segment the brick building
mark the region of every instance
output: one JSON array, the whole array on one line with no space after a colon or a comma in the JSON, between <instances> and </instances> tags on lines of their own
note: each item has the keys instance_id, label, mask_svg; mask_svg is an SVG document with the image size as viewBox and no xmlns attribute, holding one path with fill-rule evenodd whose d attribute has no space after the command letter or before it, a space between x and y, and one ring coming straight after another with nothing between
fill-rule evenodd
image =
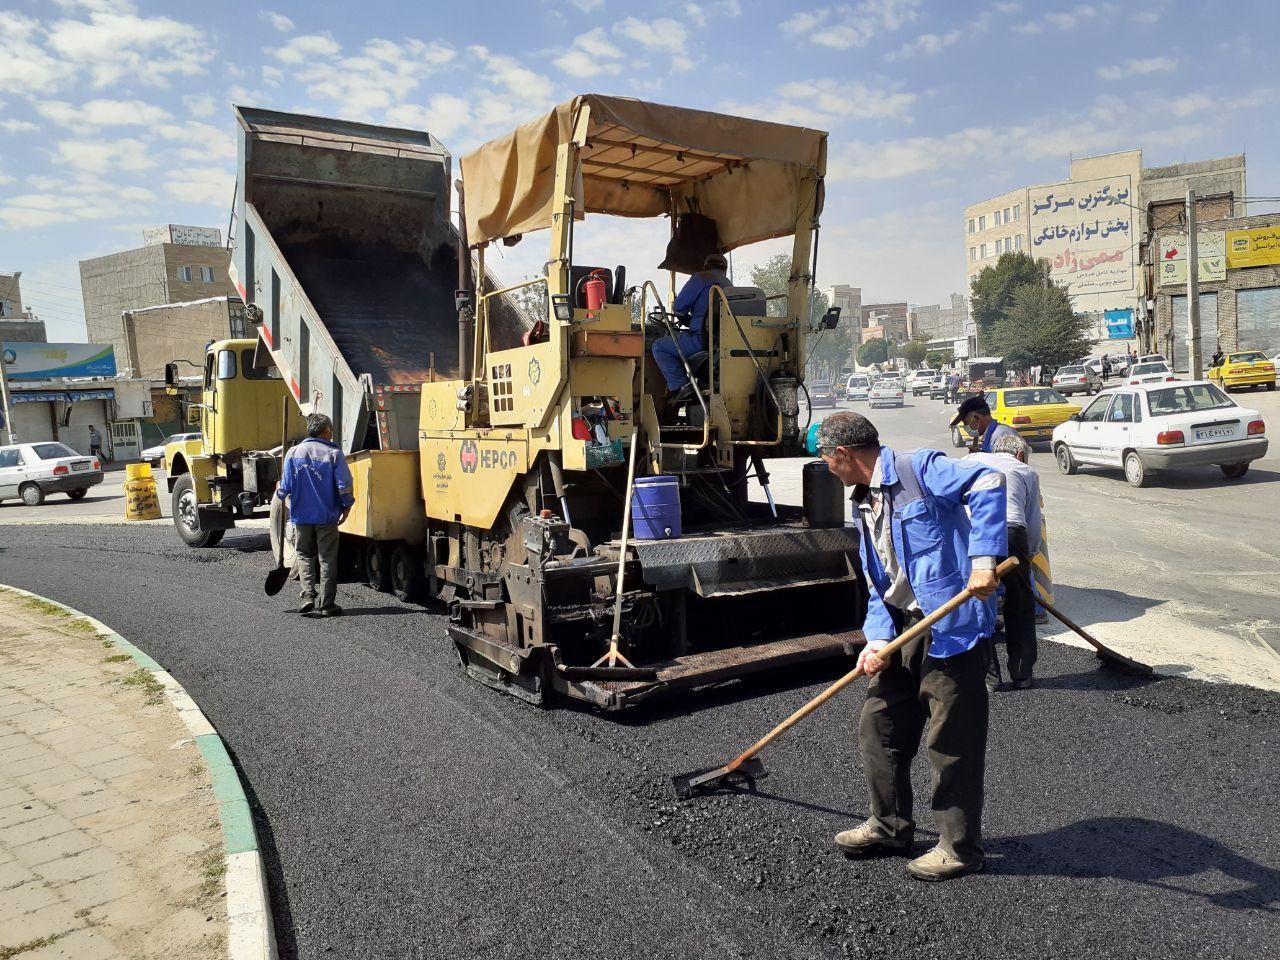
<instances>
[{"instance_id":1,"label":"brick building","mask_svg":"<svg viewBox=\"0 0 1280 960\"><path fill-rule=\"evenodd\" d=\"M860 319L860 342L882 338L901 343L906 341L909 335L908 322L908 305L905 301L896 303L862 304L859 309Z\"/></svg>"}]
</instances>

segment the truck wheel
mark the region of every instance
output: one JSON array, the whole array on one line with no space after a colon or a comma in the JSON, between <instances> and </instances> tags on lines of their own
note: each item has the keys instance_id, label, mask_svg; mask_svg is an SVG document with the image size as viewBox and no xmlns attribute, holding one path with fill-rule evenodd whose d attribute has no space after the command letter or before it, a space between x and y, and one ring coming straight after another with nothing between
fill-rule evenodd
<instances>
[{"instance_id":1,"label":"truck wheel","mask_svg":"<svg viewBox=\"0 0 1280 960\"><path fill-rule=\"evenodd\" d=\"M33 507L39 506L44 502L45 498L44 492L37 484L28 482L20 487L19 493L22 500L25 505Z\"/></svg>"},{"instance_id":2,"label":"truck wheel","mask_svg":"<svg viewBox=\"0 0 1280 960\"><path fill-rule=\"evenodd\" d=\"M284 552L283 563L286 568L294 568L296 561L296 529L290 521L288 505L278 497L273 497L269 510L269 529L272 558L280 557L281 537L285 540L283 546Z\"/></svg>"},{"instance_id":3,"label":"truck wheel","mask_svg":"<svg viewBox=\"0 0 1280 960\"><path fill-rule=\"evenodd\" d=\"M420 603L425 595L426 580L424 575L422 555L418 550L406 544L401 543L395 546L391 552L389 567L392 593L402 602L413 603Z\"/></svg>"},{"instance_id":4,"label":"truck wheel","mask_svg":"<svg viewBox=\"0 0 1280 960\"><path fill-rule=\"evenodd\" d=\"M223 537L224 530L212 530L204 531L200 529L196 497L193 480L190 474L183 474L175 483L172 493L172 514L175 528L179 536L188 546L199 548L211 547L217 545Z\"/></svg>"},{"instance_id":5,"label":"truck wheel","mask_svg":"<svg viewBox=\"0 0 1280 960\"><path fill-rule=\"evenodd\" d=\"M1149 475L1137 452L1130 451L1124 455L1124 468L1127 481L1134 487L1143 487L1147 485L1149 480Z\"/></svg>"},{"instance_id":6,"label":"truck wheel","mask_svg":"<svg viewBox=\"0 0 1280 960\"><path fill-rule=\"evenodd\" d=\"M384 544L370 539L365 545L364 558L364 578L366 585L375 590L382 592L389 592L391 588L389 552Z\"/></svg>"},{"instance_id":7,"label":"truck wheel","mask_svg":"<svg viewBox=\"0 0 1280 960\"><path fill-rule=\"evenodd\" d=\"M68 491L67 495L72 500L78 500L82 499L87 495L88 489L86 488L79 488L74 490Z\"/></svg>"},{"instance_id":8,"label":"truck wheel","mask_svg":"<svg viewBox=\"0 0 1280 960\"><path fill-rule=\"evenodd\" d=\"M1238 479L1244 476L1248 471L1250 465L1248 461L1229 464L1223 464L1219 465L1224 476L1229 479Z\"/></svg>"}]
</instances>

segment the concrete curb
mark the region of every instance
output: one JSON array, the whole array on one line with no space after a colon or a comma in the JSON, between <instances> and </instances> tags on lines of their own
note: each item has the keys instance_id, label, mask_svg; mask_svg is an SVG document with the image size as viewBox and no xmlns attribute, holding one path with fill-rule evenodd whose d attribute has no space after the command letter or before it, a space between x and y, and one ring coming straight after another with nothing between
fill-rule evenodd
<instances>
[{"instance_id":1,"label":"concrete curb","mask_svg":"<svg viewBox=\"0 0 1280 960\"><path fill-rule=\"evenodd\" d=\"M101 638L131 656L138 667L151 673L164 688L167 698L187 728L208 765L224 838L226 905L228 921L227 954L229 960L276 960L277 955L264 867L245 792L223 741L195 702L180 684L149 655L100 621L53 599L12 586L0 584L0 590L44 602L91 624Z\"/></svg>"}]
</instances>

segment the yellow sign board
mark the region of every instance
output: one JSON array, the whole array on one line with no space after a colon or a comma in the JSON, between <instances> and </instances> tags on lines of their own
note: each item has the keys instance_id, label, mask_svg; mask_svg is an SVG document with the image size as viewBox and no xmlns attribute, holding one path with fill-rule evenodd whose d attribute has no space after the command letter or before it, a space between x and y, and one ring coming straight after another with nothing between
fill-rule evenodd
<instances>
[{"instance_id":1,"label":"yellow sign board","mask_svg":"<svg viewBox=\"0 0 1280 960\"><path fill-rule=\"evenodd\" d=\"M1227 266L1232 269L1257 266L1280 264L1280 226L1273 226L1227 232Z\"/></svg>"}]
</instances>

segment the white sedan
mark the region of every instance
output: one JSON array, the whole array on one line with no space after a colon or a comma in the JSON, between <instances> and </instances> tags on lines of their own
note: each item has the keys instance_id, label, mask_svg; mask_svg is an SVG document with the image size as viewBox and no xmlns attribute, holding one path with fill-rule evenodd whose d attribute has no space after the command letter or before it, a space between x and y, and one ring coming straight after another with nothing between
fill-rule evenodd
<instances>
[{"instance_id":1,"label":"white sedan","mask_svg":"<svg viewBox=\"0 0 1280 960\"><path fill-rule=\"evenodd\" d=\"M903 382L899 379L882 379L874 382L870 388L868 396L868 405L872 408L879 406L904 406L904 389Z\"/></svg>"},{"instance_id":2,"label":"white sedan","mask_svg":"<svg viewBox=\"0 0 1280 960\"><path fill-rule=\"evenodd\" d=\"M166 447L170 444L176 442L181 442L193 439L199 439L202 435L198 432L171 435L163 439L159 444L144 449L139 453L139 458L154 467L159 467L163 462Z\"/></svg>"},{"instance_id":3,"label":"white sedan","mask_svg":"<svg viewBox=\"0 0 1280 960\"><path fill-rule=\"evenodd\" d=\"M1164 361L1153 361L1134 365L1125 378L1125 384L1130 386L1148 383L1178 381L1176 377Z\"/></svg>"},{"instance_id":4,"label":"white sedan","mask_svg":"<svg viewBox=\"0 0 1280 960\"><path fill-rule=\"evenodd\" d=\"M100 461L97 457L81 455L60 442L49 441L0 447L0 500L17 498L29 506L40 506L48 493L66 493L71 500L83 499L90 487L103 483L103 474Z\"/></svg>"},{"instance_id":5,"label":"white sedan","mask_svg":"<svg viewBox=\"0 0 1280 960\"><path fill-rule=\"evenodd\" d=\"M1229 480L1245 476L1251 462L1266 455L1268 447L1265 423L1259 411L1239 406L1218 387L1206 381L1177 382L1173 384L1163 382L1114 388L1099 395L1079 414L1054 429L1051 444L1061 473L1074 474L1080 465L1122 467L1129 483L1136 487L1147 486L1154 470L1217 464Z\"/></svg>"}]
</instances>

